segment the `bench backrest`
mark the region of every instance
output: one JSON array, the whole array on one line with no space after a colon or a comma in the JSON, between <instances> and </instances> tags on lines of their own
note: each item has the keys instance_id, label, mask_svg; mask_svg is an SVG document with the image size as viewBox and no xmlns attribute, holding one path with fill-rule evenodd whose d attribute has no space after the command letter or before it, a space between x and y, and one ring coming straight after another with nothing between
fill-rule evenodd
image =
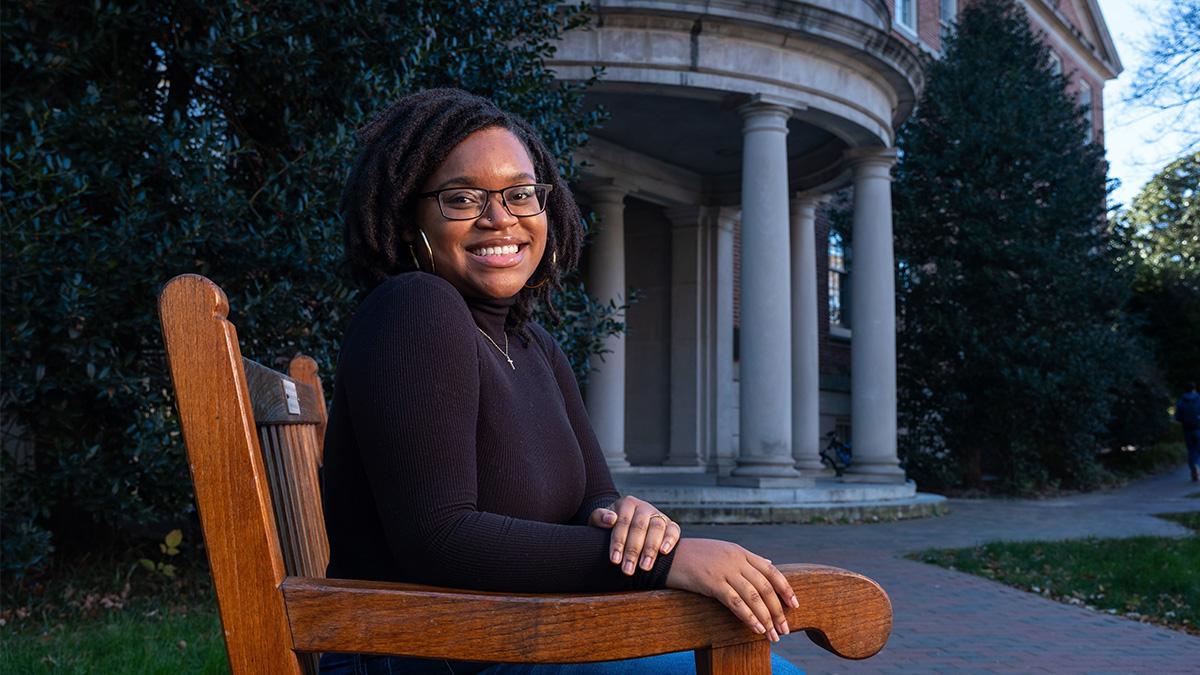
<instances>
[{"instance_id":1,"label":"bench backrest","mask_svg":"<svg viewBox=\"0 0 1200 675\"><path fill-rule=\"evenodd\" d=\"M254 419L269 481L272 503L286 570L289 576L324 577L328 558L328 544L321 505L318 472L321 463L326 410L315 361L308 356L297 356L289 363L289 376L243 358Z\"/></svg>"},{"instance_id":2,"label":"bench backrest","mask_svg":"<svg viewBox=\"0 0 1200 675\"><path fill-rule=\"evenodd\" d=\"M228 320L228 300L219 286L199 275L183 275L171 280L159 295L159 314L183 433L230 660L234 672L264 672L265 654L290 653L293 643L280 586L285 576L324 577L328 553L318 479L326 417L325 403L314 360L301 355L291 360L288 376L241 357L236 329ZM316 654L302 654L296 662L300 670L315 672Z\"/></svg>"}]
</instances>

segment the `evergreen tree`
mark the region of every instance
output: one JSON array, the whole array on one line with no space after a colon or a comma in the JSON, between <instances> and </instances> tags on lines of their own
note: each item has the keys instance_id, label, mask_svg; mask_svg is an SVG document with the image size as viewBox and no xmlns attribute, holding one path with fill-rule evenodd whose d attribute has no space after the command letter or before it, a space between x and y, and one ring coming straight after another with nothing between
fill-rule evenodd
<instances>
[{"instance_id":1,"label":"evergreen tree","mask_svg":"<svg viewBox=\"0 0 1200 675\"><path fill-rule=\"evenodd\" d=\"M1115 270L1115 244L1105 217L1106 181L1103 147L1088 138L1082 110L1073 100L1066 77L1052 73L1048 51L1037 39L1023 11L1012 0L984 0L968 5L945 44L944 57L929 66L927 84L915 113L898 135L901 157L895 170L899 324L898 347L903 457L918 482L978 485L985 475L997 476L1008 489L1025 490L1046 484L1089 485L1098 477L1096 453L1113 442L1111 424L1118 395L1140 380L1153 389L1154 376L1146 349L1130 337L1119 314L1129 281Z\"/></svg>"},{"instance_id":2,"label":"evergreen tree","mask_svg":"<svg viewBox=\"0 0 1200 675\"><path fill-rule=\"evenodd\" d=\"M85 546L97 534L149 522L154 538L187 520L192 502L154 307L158 288L177 273L196 272L215 278L228 293L247 357L278 365L299 351L313 355L330 378L343 327L355 303L354 290L341 272L341 222L335 208L354 153L353 130L396 98L419 87L458 86L491 97L538 127L571 176L570 154L599 116L581 109L582 85L560 85L542 65L563 31L583 23L582 7L562 9L538 0L444 0L264 3L127 0L86 2L13 0L2 5L4 106L0 196L3 202L3 453L3 569L19 572L45 562L51 544ZM566 294L567 322L554 326L581 375L598 338L590 324L613 329L612 317L592 303L577 284Z\"/></svg>"},{"instance_id":3,"label":"evergreen tree","mask_svg":"<svg viewBox=\"0 0 1200 675\"><path fill-rule=\"evenodd\" d=\"M1173 161L1148 182L1120 218L1122 231L1130 243L1127 261L1135 274L1134 295L1130 305L1132 311L1143 320L1142 328L1147 337L1156 344L1160 363L1165 371L1172 390L1181 393L1186 382L1200 378L1200 152L1194 152Z\"/></svg>"}]
</instances>

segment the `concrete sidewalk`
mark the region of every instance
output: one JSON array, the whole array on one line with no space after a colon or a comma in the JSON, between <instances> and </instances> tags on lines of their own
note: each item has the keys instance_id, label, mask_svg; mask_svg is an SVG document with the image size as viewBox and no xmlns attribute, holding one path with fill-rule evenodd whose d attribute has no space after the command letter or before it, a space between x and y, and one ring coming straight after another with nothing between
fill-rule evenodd
<instances>
[{"instance_id":1,"label":"concrete sidewalk","mask_svg":"<svg viewBox=\"0 0 1200 675\"><path fill-rule=\"evenodd\" d=\"M904 559L903 554L926 548L964 547L997 540L1045 540L1088 537L1189 536L1190 530L1151 514L1200 510L1200 499L1186 497L1200 490L1184 469L1135 483L1121 489L1049 500L950 500L950 515L938 518L860 525L685 526L683 535L731 540L776 561L832 564L868 575L889 591L895 614L892 638L882 653L864 662L843 661L812 645L802 633L785 637L776 650L812 675L828 673L1156 673L1200 673L1200 637L1049 600L978 577Z\"/></svg>"}]
</instances>

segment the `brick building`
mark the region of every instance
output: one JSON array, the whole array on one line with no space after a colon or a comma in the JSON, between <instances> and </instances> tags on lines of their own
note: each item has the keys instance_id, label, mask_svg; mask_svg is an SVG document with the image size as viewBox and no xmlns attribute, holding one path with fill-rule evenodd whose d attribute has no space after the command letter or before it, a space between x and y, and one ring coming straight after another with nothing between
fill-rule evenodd
<instances>
[{"instance_id":1,"label":"brick building","mask_svg":"<svg viewBox=\"0 0 1200 675\"><path fill-rule=\"evenodd\" d=\"M609 341L612 351L594 375L585 395L593 425L614 471L715 472L721 484L758 487L802 486L823 473L817 452L830 428L854 439L855 463L844 481L904 483L896 452L895 324L890 177L896 128L910 115L923 85L920 54L938 55L942 33L962 8L953 0L603 0L595 3L592 27L568 33L550 63L561 79L585 79L600 65L606 72L587 97L611 111L611 120L580 153L584 173L576 195L601 218L584 270L593 295L622 302L631 287L641 296L628 312L626 336ZM1055 54L1078 97L1091 103L1096 140L1103 142L1102 87L1122 69L1095 0L1025 0L1021 2ZM852 203L854 242L831 238L821 205L832 195L842 195Z\"/></svg>"}]
</instances>

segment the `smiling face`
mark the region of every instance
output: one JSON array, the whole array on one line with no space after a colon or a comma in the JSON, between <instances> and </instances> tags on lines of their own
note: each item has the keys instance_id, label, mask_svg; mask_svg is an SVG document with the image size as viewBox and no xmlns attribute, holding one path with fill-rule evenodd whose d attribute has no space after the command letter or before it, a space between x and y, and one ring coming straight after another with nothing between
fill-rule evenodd
<instances>
[{"instance_id":1,"label":"smiling face","mask_svg":"<svg viewBox=\"0 0 1200 675\"><path fill-rule=\"evenodd\" d=\"M466 297L506 298L516 295L529 280L541 260L547 240L547 213L543 212L535 216L514 217L504 207L499 194L492 193L481 216L470 220L449 220L442 215L436 198L421 198L417 206L417 223L428 239L435 263L435 273L448 281ZM421 193L456 187L468 187L501 190L516 185L536 183L534 164L524 146L514 134L504 128L490 128L474 132L457 145L422 186ZM417 234L417 251L423 251L424 245Z\"/></svg>"}]
</instances>

